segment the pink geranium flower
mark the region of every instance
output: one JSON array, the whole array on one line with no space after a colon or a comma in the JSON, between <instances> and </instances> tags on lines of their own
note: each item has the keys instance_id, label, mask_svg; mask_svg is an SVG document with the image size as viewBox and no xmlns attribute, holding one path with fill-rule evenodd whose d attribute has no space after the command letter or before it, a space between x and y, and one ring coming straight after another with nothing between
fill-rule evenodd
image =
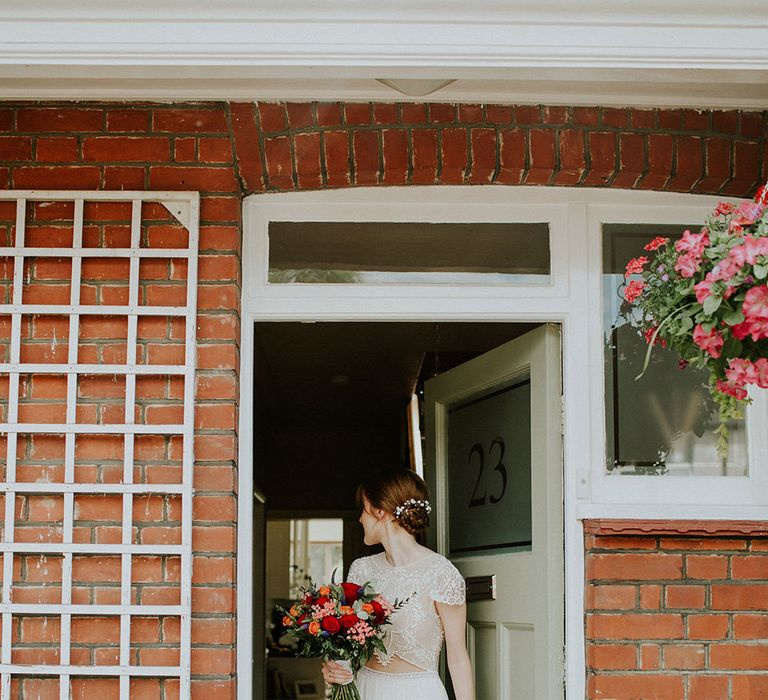
<instances>
[{"instance_id":1,"label":"pink geranium flower","mask_svg":"<svg viewBox=\"0 0 768 700\"><path fill-rule=\"evenodd\" d=\"M633 274L641 274L643 271L645 265L649 262L649 258L643 256L634 258L627 263L625 273L625 278L629 277Z\"/></svg>"},{"instance_id":2,"label":"pink geranium flower","mask_svg":"<svg viewBox=\"0 0 768 700\"><path fill-rule=\"evenodd\" d=\"M627 302L632 303L640 296L645 288L645 284L643 281L633 280L624 288L624 296Z\"/></svg>"},{"instance_id":3,"label":"pink geranium flower","mask_svg":"<svg viewBox=\"0 0 768 700\"><path fill-rule=\"evenodd\" d=\"M716 330L706 331L701 324L697 324L693 333L693 342L715 359L720 357L724 341L720 333Z\"/></svg>"},{"instance_id":4,"label":"pink geranium flower","mask_svg":"<svg viewBox=\"0 0 768 700\"><path fill-rule=\"evenodd\" d=\"M669 238L658 236L660 237L656 237L643 247L648 251L654 251L666 244L669 240Z\"/></svg>"},{"instance_id":5,"label":"pink geranium flower","mask_svg":"<svg viewBox=\"0 0 768 700\"><path fill-rule=\"evenodd\" d=\"M714 216L726 215L732 213L735 209L735 205L725 202L720 202L717 206L714 211Z\"/></svg>"}]
</instances>

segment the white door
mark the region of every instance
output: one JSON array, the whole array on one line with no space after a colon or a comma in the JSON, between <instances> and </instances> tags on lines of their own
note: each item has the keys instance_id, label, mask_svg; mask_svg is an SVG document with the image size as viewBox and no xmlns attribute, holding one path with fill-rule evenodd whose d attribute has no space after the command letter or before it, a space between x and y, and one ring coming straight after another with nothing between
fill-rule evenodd
<instances>
[{"instance_id":1,"label":"white door","mask_svg":"<svg viewBox=\"0 0 768 700\"><path fill-rule=\"evenodd\" d=\"M478 577L468 585L468 644L475 674L477 700L554 700L563 698L564 580L563 556L560 327L547 324L428 381L425 390L427 449L425 476L436 507L431 544L452 561L466 577ZM472 600L474 590L481 596L489 577L495 577L495 599Z\"/></svg>"}]
</instances>

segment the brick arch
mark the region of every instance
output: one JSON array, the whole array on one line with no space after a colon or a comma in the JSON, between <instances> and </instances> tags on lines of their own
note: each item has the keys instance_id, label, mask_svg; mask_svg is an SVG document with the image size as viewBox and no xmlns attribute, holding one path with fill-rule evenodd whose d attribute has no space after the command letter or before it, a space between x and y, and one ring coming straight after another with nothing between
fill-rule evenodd
<instances>
[{"instance_id":1,"label":"brick arch","mask_svg":"<svg viewBox=\"0 0 768 700\"><path fill-rule=\"evenodd\" d=\"M248 193L385 185L480 184L584 186L749 196L768 175L766 156L767 112L513 105L307 102L231 103L232 126L242 187Z\"/></svg>"}]
</instances>

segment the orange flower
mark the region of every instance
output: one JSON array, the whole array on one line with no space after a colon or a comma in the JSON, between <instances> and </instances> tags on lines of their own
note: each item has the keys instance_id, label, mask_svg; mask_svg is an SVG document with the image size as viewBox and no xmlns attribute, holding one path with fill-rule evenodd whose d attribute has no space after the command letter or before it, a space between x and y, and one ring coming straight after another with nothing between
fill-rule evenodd
<instances>
[{"instance_id":1,"label":"orange flower","mask_svg":"<svg viewBox=\"0 0 768 700\"><path fill-rule=\"evenodd\" d=\"M326 596L330 595L330 588L327 586L320 586L318 590L318 594L321 596Z\"/></svg>"},{"instance_id":2,"label":"orange flower","mask_svg":"<svg viewBox=\"0 0 768 700\"><path fill-rule=\"evenodd\" d=\"M309 625L308 630L310 634L316 635L320 632L321 628L320 623L317 621L312 621Z\"/></svg>"},{"instance_id":3,"label":"orange flower","mask_svg":"<svg viewBox=\"0 0 768 700\"><path fill-rule=\"evenodd\" d=\"M344 605L340 607L340 613L343 615L352 614L354 609L350 606Z\"/></svg>"},{"instance_id":4,"label":"orange flower","mask_svg":"<svg viewBox=\"0 0 768 700\"><path fill-rule=\"evenodd\" d=\"M290 616L285 615L282 620L283 626L288 627L292 625L293 621Z\"/></svg>"},{"instance_id":5,"label":"orange flower","mask_svg":"<svg viewBox=\"0 0 768 700\"><path fill-rule=\"evenodd\" d=\"M373 612L373 607L370 603L366 603L362 605L362 610L367 613L369 613L369 614Z\"/></svg>"},{"instance_id":6,"label":"orange flower","mask_svg":"<svg viewBox=\"0 0 768 700\"><path fill-rule=\"evenodd\" d=\"M289 613L290 615L294 617L298 617L299 613L299 611L295 605L290 608Z\"/></svg>"}]
</instances>

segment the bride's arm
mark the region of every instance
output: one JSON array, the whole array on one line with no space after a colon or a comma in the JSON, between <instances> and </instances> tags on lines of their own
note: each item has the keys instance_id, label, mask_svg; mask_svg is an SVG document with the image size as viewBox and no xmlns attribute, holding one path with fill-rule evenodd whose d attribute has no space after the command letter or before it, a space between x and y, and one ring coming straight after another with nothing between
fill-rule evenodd
<instances>
[{"instance_id":1,"label":"bride's arm","mask_svg":"<svg viewBox=\"0 0 768 700\"><path fill-rule=\"evenodd\" d=\"M474 684L472 668L466 646L466 604L458 605L451 605L444 603L436 602L435 604L443 625L446 644L446 656L456 700L475 700Z\"/></svg>"}]
</instances>

